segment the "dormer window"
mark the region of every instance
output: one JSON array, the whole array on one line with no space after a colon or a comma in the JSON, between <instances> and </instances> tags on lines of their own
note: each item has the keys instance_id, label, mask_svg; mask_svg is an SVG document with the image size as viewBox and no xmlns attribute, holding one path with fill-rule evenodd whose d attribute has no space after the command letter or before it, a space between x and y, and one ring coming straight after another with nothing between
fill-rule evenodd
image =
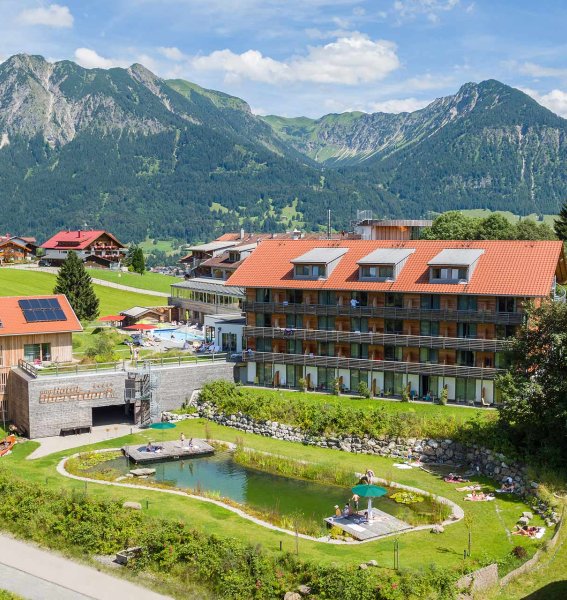
<instances>
[{"instance_id":1,"label":"dormer window","mask_svg":"<svg viewBox=\"0 0 567 600\"><path fill-rule=\"evenodd\" d=\"M229 251L228 261L229 263L233 263L239 261L240 259L240 253L238 252L233 251Z\"/></svg>"},{"instance_id":2,"label":"dormer window","mask_svg":"<svg viewBox=\"0 0 567 600\"><path fill-rule=\"evenodd\" d=\"M431 283L445 283L456 284L461 283L465 284L470 281L478 260L485 250L480 249L468 249L459 248L455 249L444 249L428 262L430 268L429 273L429 278Z\"/></svg>"},{"instance_id":3,"label":"dormer window","mask_svg":"<svg viewBox=\"0 0 567 600\"><path fill-rule=\"evenodd\" d=\"M415 250L412 248L381 248L360 259L357 264L359 265L359 280L364 281L394 281L400 273L408 258Z\"/></svg>"},{"instance_id":4,"label":"dormer window","mask_svg":"<svg viewBox=\"0 0 567 600\"><path fill-rule=\"evenodd\" d=\"M294 278L301 279L324 279L328 278L341 258L348 250L347 248L331 247L326 247L322 248L316 248L291 261L294 266Z\"/></svg>"}]
</instances>

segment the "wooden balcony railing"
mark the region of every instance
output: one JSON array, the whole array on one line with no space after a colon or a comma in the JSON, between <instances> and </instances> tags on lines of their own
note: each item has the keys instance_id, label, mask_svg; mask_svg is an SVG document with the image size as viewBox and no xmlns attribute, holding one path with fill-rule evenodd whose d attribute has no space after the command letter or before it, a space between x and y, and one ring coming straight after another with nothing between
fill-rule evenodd
<instances>
[{"instance_id":1,"label":"wooden balcony railing","mask_svg":"<svg viewBox=\"0 0 567 600\"><path fill-rule=\"evenodd\" d=\"M516 312L506 312L438 309L402 308L379 306L361 306L353 307L349 305L330 305L295 303L255 302L245 301L243 311L252 312L290 314L302 314L324 316L373 317L379 318L441 321L452 321L478 323L521 324L525 317L524 313Z\"/></svg>"},{"instance_id":2,"label":"wooden balcony railing","mask_svg":"<svg viewBox=\"0 0 567 600\"><path fill-rule=\"evenodd\" d=\"M288 364L331 368L358 369L369 371L385 371L416 374L471 378L491 380L499 373L504 371L501 369L426 363L419 363L396 361L386 361L352 358L296 354L248 351L243 353L243 361L247 362Z\"/></svg>"},{"instance_id":3,"label":"wooden balcony railing","mask_svg":"<svg viewBox=\"0 0 567 600\"><path fill-rule=\"evenodd\" d=\"M263 327L254 327L246 326L243 331L246 337L259 337L264 338L306 340L326 342L363 343L382 346L387 345L419 348L424 347L438 349L457 349L475 351L488 351L493 352L506 350L509 344L506 340L502 340L470 338L458 338L435 336L425 336L394 334L350 332L331 330L290 329Z\"/></svg>"}]
</instances>

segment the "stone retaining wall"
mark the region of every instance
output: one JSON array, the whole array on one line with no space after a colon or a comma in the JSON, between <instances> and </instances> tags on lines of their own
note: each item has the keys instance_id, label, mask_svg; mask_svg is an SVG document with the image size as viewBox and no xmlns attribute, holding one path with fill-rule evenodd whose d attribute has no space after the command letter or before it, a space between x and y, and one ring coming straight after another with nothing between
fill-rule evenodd
<instances>
[{"instance_id":1,"label":"stone retaining wall","mask_svg":"<svg viewBox=\"0 0 567 600\"><path fill-rule=\"evenodd\" d=\"M492 451L475 445L467 446L449 439L445 440L408 438L394 438L383 436L376 439L367 436L359 437L340 436L334 437L311 436L297 427L272 421L257 421L241 413L226 415L218 411L215 406L207 403L201 403L193 397L191 403L197 411L191 415L178 415L171 413L164 413L164 419L171 420L199 417L206 418L218 424L231 427L241 431L278 439L349 452L363 454L384 456L406 460L410 451L412 460L419 460L423 463L457 465L462 465L471 469L477 469L479 473L498 480L508 477L512 477L519 493L523 493L528 485L526 467L509 462L504 455Z\"/></svg>"}]
</instances>

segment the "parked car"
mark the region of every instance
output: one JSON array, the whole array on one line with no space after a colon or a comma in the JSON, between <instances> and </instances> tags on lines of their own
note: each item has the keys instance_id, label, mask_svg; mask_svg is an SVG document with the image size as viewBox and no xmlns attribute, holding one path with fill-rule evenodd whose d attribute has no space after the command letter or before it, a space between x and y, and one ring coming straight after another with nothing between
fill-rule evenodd
<instances>
[{"instance_id":1,"label":"parked car","mask_svg":"<svg viewBox=\"0 0 567 600\"><path fill-rule=\"evenodd\" d=\"M41 267L48 267L52 266L50 261L47 259L40 259L38 263L38 266Z\"/></svg>"}]
</instances>

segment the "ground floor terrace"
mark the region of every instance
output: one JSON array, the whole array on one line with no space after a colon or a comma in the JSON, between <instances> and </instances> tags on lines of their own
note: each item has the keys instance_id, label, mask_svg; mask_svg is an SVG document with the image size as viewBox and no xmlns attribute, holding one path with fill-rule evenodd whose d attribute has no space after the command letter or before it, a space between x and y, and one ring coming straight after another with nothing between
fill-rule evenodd
<instances>
[{"instance_id":1,"label":"ground floor terrace","mask_svg":"<svg viewBox=\"0 0 567 600\"><path fill-rule=\"evenodd\" d=\"M247 366L242 369L241 380L251 384L280 388L301 388L303 384L308 390L331 391L337 380L341 392L359 393L361 383L366 384L372 396L400 398L407 390L411 399L436 402L445 388L448 402L476 405L491 405L498 402L498 393L494 385L494 377L498 371L493 369L457 367L449 365L442 365L356 359L344 359L333 357L320 357L313 355L291 355L250 351L242 353Z\"/></svg>"}]
</instances>

